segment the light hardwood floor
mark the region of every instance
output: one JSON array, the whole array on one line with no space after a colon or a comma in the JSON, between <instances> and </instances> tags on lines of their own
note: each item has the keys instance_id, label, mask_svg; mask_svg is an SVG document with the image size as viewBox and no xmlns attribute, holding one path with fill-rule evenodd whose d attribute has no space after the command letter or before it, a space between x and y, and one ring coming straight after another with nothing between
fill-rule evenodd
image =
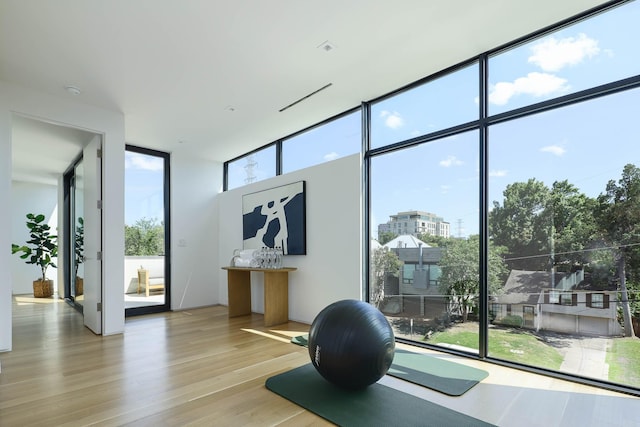
<instances>
[{"instance_id":1,"label":"light hardwood floor","mask_svg":"<svg viewBox=\"0 0 640 427\"><path fill-rule=\"evenodd\" d=\"M96 336L83 326L81 316L62 301L15 296L13 307L13 351L0 354L0 426L76 426L89 425L112 426L289 426L328 425L326 421L267 390L263 384L268 377L309 362L306 349L289 343L290 338L306 332L310 326L293 322L265 329L260 314L228 319L226 306L217 306L127 319L124 335L104 337ZM500 426L640 426L640 399L633 397L441 353L428 353L489 371L489 377L461 397L454 398L386 376L380 382ZM438 420L424 420L426 425Z\"/></svg>"}]
</instances>

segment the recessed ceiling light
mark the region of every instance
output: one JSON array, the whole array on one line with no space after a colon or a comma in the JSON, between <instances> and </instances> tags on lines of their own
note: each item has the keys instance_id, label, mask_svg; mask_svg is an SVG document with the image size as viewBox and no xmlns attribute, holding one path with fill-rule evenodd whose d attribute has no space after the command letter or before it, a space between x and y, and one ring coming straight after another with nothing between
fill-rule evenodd
<instances>
[{"instance_id":1,"label":"recessed ceiling light","mask_svg":"<svg viewBox=\"0 0 640 427\"><path fill-rule=\"evenodd\" d=\"M81 94L81 90L78 87L70 85L66 85L68 86L65 86L65 90L71 94L76 96Z\"/></svg>"},{"instance_id":2,"label":"recessed ceiling light","mask_svg":"<svg viewBox=\"0 0 640 427\"><path fill-rule=\"evenodd\" d=\"M335 45L334 45L330 42L328 40L316 47L322 49L323 51L328 52L335 49Z\"/></svg>"}]
</instances>

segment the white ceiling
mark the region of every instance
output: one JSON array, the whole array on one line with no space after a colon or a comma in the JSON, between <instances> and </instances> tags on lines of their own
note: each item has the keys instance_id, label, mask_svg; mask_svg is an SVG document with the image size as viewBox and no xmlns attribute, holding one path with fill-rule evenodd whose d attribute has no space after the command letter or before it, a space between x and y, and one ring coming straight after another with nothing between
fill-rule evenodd
<instances>
[{"instance_id":1,"label":"white ceiling","mask_svg":"<svg viewBox=\"0 0 640 427\"><path fill-rule=\"evenodd\" d=\"M299 0L55 0L0 0L0 80L63 97L74 97L63 88L71 84L83 90L74 100L124 113L127 143L171 152L186 151L211 160L225 161L396 89L432 73L604 2L596 0L543 0L531 1L495 0L401 0L326 0L319 2ZM14 157L14 177L36 172L44 165L34 158L34 150L67 165L77 154L82 133L57 133L49 138L46 126L30 120L17 119L14 131ZM281 113L282 108L330 83L330 87ZM327 40L336 47L328 52L319 47ZM59 146L68 137L69 150Z\"/></svg>"},{"instance_id":2,"label":"white ceiling","mask_svg":"<svg viewBox=\"0 0 640 427\"><path fill-rule=\"evenodd\" d=\"M12 178L17 181L36 182L53 185L57 185L59 175L65 171L75 159L79 157L83 147L91 140L94 134L81 130L48 123L41 121L14 115L12 119L12 170Z\"/></svg>"}]
</instances>

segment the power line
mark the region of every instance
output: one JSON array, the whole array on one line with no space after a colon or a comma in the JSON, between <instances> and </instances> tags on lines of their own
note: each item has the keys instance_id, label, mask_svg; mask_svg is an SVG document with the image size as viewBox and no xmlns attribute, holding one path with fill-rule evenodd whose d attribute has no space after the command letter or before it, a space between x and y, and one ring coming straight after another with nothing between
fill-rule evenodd
<instances>
[{"instance_id":1,"label":"power line","mask_svg":"<svg viewBox=\"0 0 640 427\"><path fill-rule=\"evenodd\" d=\"M508 258L504 258L505 261L520 260L525 259L529 259L554 256L559 255L565 255L578 253L599 251L602 250L609 250L629 247L640 246L640 243L633 243L631 244L621 245L598 247L600 248L592 248L573 251L558 252L552 253L547 253L543 254Z\"/></svg>"}]
</instances>

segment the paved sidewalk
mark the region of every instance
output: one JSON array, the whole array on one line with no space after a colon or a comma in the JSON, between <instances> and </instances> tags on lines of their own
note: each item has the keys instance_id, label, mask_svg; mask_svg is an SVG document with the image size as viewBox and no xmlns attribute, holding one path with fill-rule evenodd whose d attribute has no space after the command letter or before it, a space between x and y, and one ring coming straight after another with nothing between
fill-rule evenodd
<instances>
[{"instance_id":1,"label":"paved sidewalk","mask_svg":"<svg viewBox=\"0 0 640 427\"><path fill-rule=\"evenodd\" d=\"M564 356L564 360L560 367L561 372L573 374L604 380L608 380L609 370L609 366L606 362L606 356L608 348L610 344L610 338L596 337L588 337L567 337L562 340L566 342L567 346L561 349Z\"/></svg>"}]
</instances>

